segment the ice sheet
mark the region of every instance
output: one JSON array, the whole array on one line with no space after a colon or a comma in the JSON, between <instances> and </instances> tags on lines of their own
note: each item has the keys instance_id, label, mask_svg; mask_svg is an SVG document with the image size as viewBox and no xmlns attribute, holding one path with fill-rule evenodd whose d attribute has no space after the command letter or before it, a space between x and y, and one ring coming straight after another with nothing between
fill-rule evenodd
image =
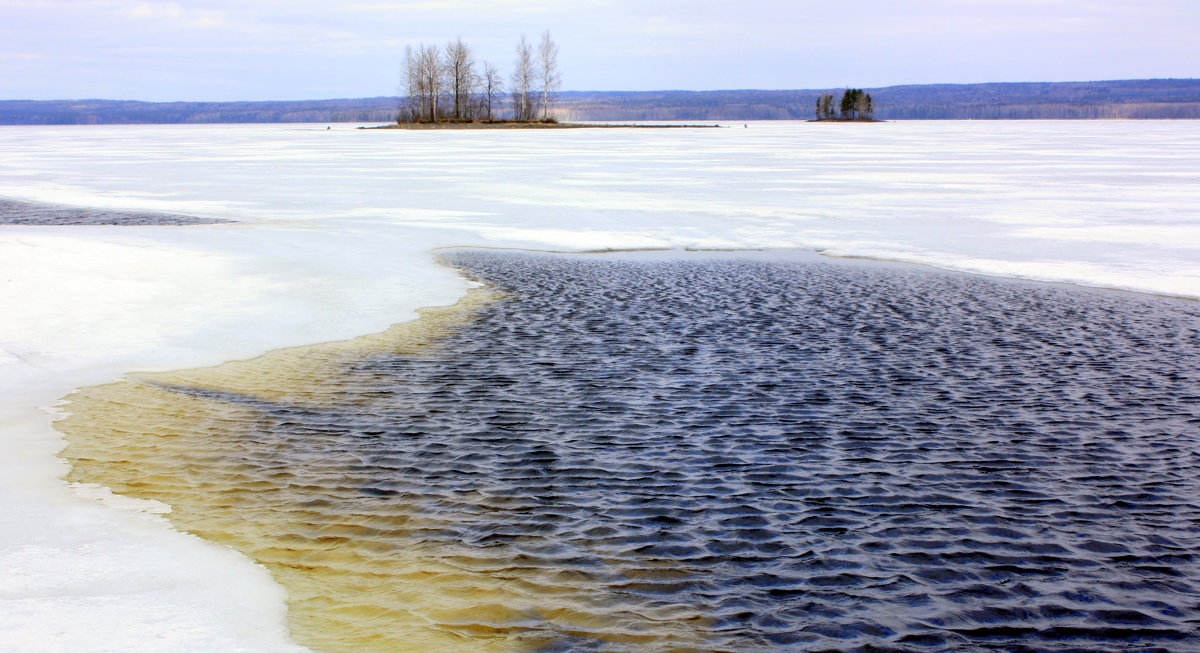
<instances>
[{"instance_id":1,"label":"ice sheet","mask_svg":"<svg viewBox=\"0 0 1200 653\"><path fill-rule=\"evenodd\" d=\"M429 240L381 238L366 232L324 233L318 230L236 225L215 230L196 228L9 227L0 231L0 305L5 307L0 334L0 567L0 651L285 651L294 649L284 629L283 594L265 571L232 551L173 531L161 516L163 506L114 498L99 488L77 488L74 496L57 478L67 470L54 455L62 444L43 409L78 386L110 381L131 370L189 367L252 356L281 344L298 344L351 337L414 317L411 308L453 301L467 285L450 271L430 264Z\"/></svg>"},{"instance_id":2,"label":"ice sheet","mask_svg":"<svg viewBox=\"0 0 1200 653\"><path fill-rule=\"evenodd\" d=\"M581 249L660 247L825 249L829 254L886 258L1001 275L1200 297L1200 262L1194 237L1200 221L1200 135L1196 122L965 122L858 124L757 123L720 130L378 131L289 125L0 127L0 197L119 209L149 210L242 220L242 224L183 227L0 227L0 566L0 650L289 650L280 592L261 569L227 551L173 531L152 507L97 501L95 487L76 494L55 478L64 470L53 454L61 445L43 408L80 385L109 381L130 370L199 366L253 355L275 347L351 337L412 317L415 307L452 303L467 283L433 263L430 249L457 245Z\"/></svg>"}]
</instances>

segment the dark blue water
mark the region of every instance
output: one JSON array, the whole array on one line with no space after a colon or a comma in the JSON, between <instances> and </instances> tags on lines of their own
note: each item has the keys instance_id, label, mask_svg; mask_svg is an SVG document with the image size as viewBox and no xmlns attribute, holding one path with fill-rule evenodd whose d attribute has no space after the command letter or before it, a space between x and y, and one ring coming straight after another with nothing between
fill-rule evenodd
<instances>
[{"instance_id":1,"label":"dark blue water","mask_svg":"<svg viewBox=\"0 0 1200 653\"><path fill-rule=\"evenodd\" d=\"M0 198L0 225L108 225L125 226L166 225L175 226L223 223L232 221L222 219L140 211L128 211L70 206L10 200Z\"/></svg>"},{"instance_id":2,"label":"dark blue water","mask_svg":"<svg viewBox=\"0 0 1200 653\"><path fill-rule=\"evenodd\" d=\"M445 526L421 534L422 541L451 547L466 565L544 567L637 620L640 611L688 605L705 618L693 621L712 650L1199 650L1200 574L1196 559L1200 527L1200 313L1194 303L921 271L835 264L723 260L639 262L470 251L450 255L451 262L509 293L430 357L379 357L359 362L349 373L378 389L369 401L378 427L345 446L358 446L374 481L362 491L380 496L419 496ZM577 631L546 648L619 650ZM648 641L629 650L669 650Z\"/></svg>"}]
</instances>

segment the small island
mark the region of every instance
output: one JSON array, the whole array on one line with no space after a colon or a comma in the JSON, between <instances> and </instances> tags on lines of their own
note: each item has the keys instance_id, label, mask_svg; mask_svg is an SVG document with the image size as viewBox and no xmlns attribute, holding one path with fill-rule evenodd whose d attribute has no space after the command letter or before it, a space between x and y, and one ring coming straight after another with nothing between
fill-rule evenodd
<instances>
[{"instance_id":1,"label":"small island","mask_svg":"<svg viewBox=\"0 0 1200 653\"><path fill-rule=\"evenodd\" d=\"M720 128L720 125L670 124L591 123L577 123L552 121L532 121L498 120L488 121L474 120L470 121L408 122L400 122L372 127L359 127L362 129L446 130L479 129L551 129L628 128L651 129L691 128Z\"/></svg>"},{"instance_id":2,"label":"small island","mask_svg":"<svg viewBox=\"0 0 1200 653\"><path fill-rule=\"evenodd\" d=\"M513 71L509 77L507 89L499 70L488 62L475 59L469 46L460 37L443 46L419 44L416 48L406 47L403 74L406 94L394 123L370 129L444 130L459 129L568 129L591 128L712 128L720 125L698 125L592 124L559 122L554 111L556 93L561 87L561 76L558 69L558 48L547 29L542 35L536 51L523 35L518 42Z\"/></svg>"},{"instance_id":3,"label":"small island","mask_svg":"<svg viewBox=\"0 0 1200 653\"><path fill-rule=\"evenodd\" d=\"M830 94L823 94L817 99L815 107L815 119L809 122L885 122L873 118L874 105L872 97L861 89L850 88L845 90L835 110L834 96Z\"/></svg>"}]
</instances>

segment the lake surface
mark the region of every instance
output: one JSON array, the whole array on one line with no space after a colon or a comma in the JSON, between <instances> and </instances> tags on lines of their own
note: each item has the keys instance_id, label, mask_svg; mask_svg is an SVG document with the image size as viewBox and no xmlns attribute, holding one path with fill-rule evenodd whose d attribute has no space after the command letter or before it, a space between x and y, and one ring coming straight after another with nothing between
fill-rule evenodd
<instances>
[{"instance_id":1,"label":"lake surface","mask_svg":"<svg viewBox=\"0 0 1200 653\"><path fill-rule=\"evenodd\" d=\"M1200 121L907 121L875 124L760 122L720 129L406 131L296 125L179 125L0 127L0 197L240 220L321 234L371 233L377 240L394 240L407 257L406 244L523 247L562 250L647 247L823 249L836 254L877 257L992 274L1200 297Z\"/></svg>"},{"instance_id":2,"label":"lake surface","mask_svg":"<svg viewBox=\"0 0 1200 653\"><path fill-rule=\"evenodd\" d=\"M74 388L114 380L128 371L198 368L291 345L345 340L411 319L418 307L452 304L467 285L429 253L448 246L573 250L616 248L797 248L1018 277L1200 298L1200 132L1195 121L912 121L871 125L764 122L724 129L439 133L361 131L338 125L172 125L0 127L0 214L0 253L0 405L42 425L44 407ZM280 506L295 504L284 445L245 435L276 404L342 421L355 388L346 372L378 352L425 359L481 306L476 297L419 338L402 328L363 342L274 354L261 362L146 377L85 393L94 403L76 419L93 433L94 461L118 461L110 485L166 498L178 526L194 515L237 514L204 532L270 563L292 591L293 632L311 642L347 623L376 620L412 647L460 651L469 631L473 648L508 650L517 642L558 642L573 627L587 637L635 637L629 621L594 621L597 610L541 612L530 623L548 623L541 641L506 610L528 586L440 561L440 553L395 544L393 536L444 524L432 510L412 511L408 499L388 502L393 516L312 530L327 506L281 511L251 488L281 484ZM63 499L56 431L6 419L0 432L4 484L0 520L17 525L3 551L20 598L5 615L0 644L20 647L22 634L70 649L135 647L151 636L179 651L291 650L278 633L256 640L282 615L281 592L262 574L160 524L148 532L139 516ZM653 629L703 649L725 631L740 645L770 633L689 609L665 614ZM323 583L314 569L361 569L340 541L361 542L374 569L386 549L387 574L366 573L336 608L302 583ZM957 614L912 608L893 620L851 604L834 624L858 614L897 633L825 638L837 649L868 640L913 647L918 616ZM318 458L344 461L329 477L356 479L335 493L327 481L311 486L342 501L378 502L358 477L358 455L334 438ZM970 647L1042 646L1066 621L1024 621L1041 634L976 637ZM1140 339L1141 356L1174 360L1178 335L1154 332L1164 340ZM1121 299L1114 311L1136 320L1144 304ZM949 641L973 624L929 625ZM472 590L440 592L437 606L427 604L431 583ZM198 219L240 222L182 227L153 226ZM130 475L134 458L151 460L144 478ZM963 385L981 394L992 385L970 376ZM1170 623L1171 615L1137 606L1127 608ZM1141 400L1129 400L1122 420L1143 412ZM36 214L17 201L60 205ZM1072 628L1107 623L1076 615ZM1191 577L1183 558L1165 567ZM1088 343L1088 326L1070 337ZM80 511L105 518L81 522Z\"/></svg>"},{"instance_id":3,"label":"lake surface","mask_svg":"<svg viewBox=\"0 0 1200 653\"><path fill-rule=\"evenodd\" d=\"M446 259L501 292L428 319L421 334L282 353L222 370L141 377L76 396L67 430L75 479L104 483L120 493L171 502L179 526L233 546L266 563L290 590L294 630L301 641L329 650L749 651L888 650L1183 650L1199 647L1200 573L1195 558L1200 530L1200 310L1194 302L984 278L922 269L767 255L643 258L456 251Z\"/></svg>"}]
</instances>

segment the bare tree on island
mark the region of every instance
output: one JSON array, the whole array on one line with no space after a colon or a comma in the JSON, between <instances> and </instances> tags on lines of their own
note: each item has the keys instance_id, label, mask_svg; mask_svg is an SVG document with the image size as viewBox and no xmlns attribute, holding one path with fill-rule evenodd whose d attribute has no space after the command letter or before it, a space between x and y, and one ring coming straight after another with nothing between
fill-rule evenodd
<instances>
[{"instance_id":1,"label":"bare tree on island","mask_svg":"<svg viewBox=\"0 0 1200 653\"><path fill-rule=\"evenodd\" d=\"M561 79L558 72L558 48L551 37L550 31L546 30L543 34L539 46L539 59L541 78L541 120L547 121L552 119L551 111L555 93L561 86Z\"/></svg>"},{"instance_id":2,"label":"bare tree on island","mask_svg":"<svg viewBox=\"0 0 1200 653\"><path fill-rule=\"evenodd\" d=\"M455 122L494 121L504 88L504 81L499 71L489 63L476 61L469 47L459 37L440 49L437 45L406 46L402 77L407 95L396 122L420 123L447 120ZM512 120L518 122L551 121L554 93L561 85L557 65L558 49L547 30L542 36L536 59L532 46L524 35L518 43L510 87L513 110Z\"/></svg>"},{"instance_id":3,"label":"bare tree on island","mask_svg":"<svg viewBox=\"0 0 1200 653\"><path fill-rule=\"evenodd\" d=\"M453 110L452 119L457 120L469 120L473 118L471 102L477 82L477 78L474 72L475 62L472 57L470 48L459 38L446 44L444 65L449 89L453 102Z\"/></svg>"},{"instance_id":4,"label":"bare tree on island","mask_svg":"<svg viewBox=\"0 0 1200 653\"><path fill-rule=\"evenodd\" d=\"M410 122L417 122L421 107L420 80L416 62L417 57L411 46L406 46L402 74L402 78L404 86L405 102L397 118L397 123Z\"/></svg>"},{"instance_id":5,"label":"bare tree on island","mask_svg":"<svg viewBox=\"0 0 1200 653\"><path fill-rule=\"evenodd\" d=\"M832 94L823 94L818 99L816 103L815 116L816 120L833 120L835 117L835 112L833 107L834 103L834 99Z\"/></svg>"},{"instance_id":6,"label":"bare tree on island","mask_svg":"<svg viewBox=\"0 0 1200 653\"><path fill-rule=\"evenodd\" d=\"M513 72L511 90L513 102L513 116L515 121L533 121L535 110L532 93L534 81L537 77L532 50L526 38L523 34L517 46Z\"/></svg>"},{"instance_id":7,"label":"bare tree on island","mask_svg":"<svg viewBox=\"0 0 1200 653\"><path fill-rule=\"evenodd\" d=\"M503 93L503 80L498 69L489 63L485 62L483 74L481 78L481 86L482 94L481 101L483 112L483 116L486 121L493 121L494 117L493 110L494 104L499 96Z\"/></svg>"},{"instance_id":8,"label":"bare tree on island","mask_svg":"<svg viewBox=\"0 0 1200 653\"><path fill-rule=\"evenodd\" d=\"M410 47L406 48L404 77L407 88L409 109L409 120L413 122L436 122L439 118L439 100L444 91L444 69L437 45L428 46L421 44L415 50Z\"/></svg>"},{"instance_id":9,"label":"bare tree on island","mask_svg":"<svg viewBox=\"0 0 1200 653\"><path fill-rule=\"evenodd\" d=\"M863 91L859 90L859 94L855 103L855 110L858 116L862 119L869 120L873 120L873 100L871 96Z\"/></svg>"}]
</instances>

